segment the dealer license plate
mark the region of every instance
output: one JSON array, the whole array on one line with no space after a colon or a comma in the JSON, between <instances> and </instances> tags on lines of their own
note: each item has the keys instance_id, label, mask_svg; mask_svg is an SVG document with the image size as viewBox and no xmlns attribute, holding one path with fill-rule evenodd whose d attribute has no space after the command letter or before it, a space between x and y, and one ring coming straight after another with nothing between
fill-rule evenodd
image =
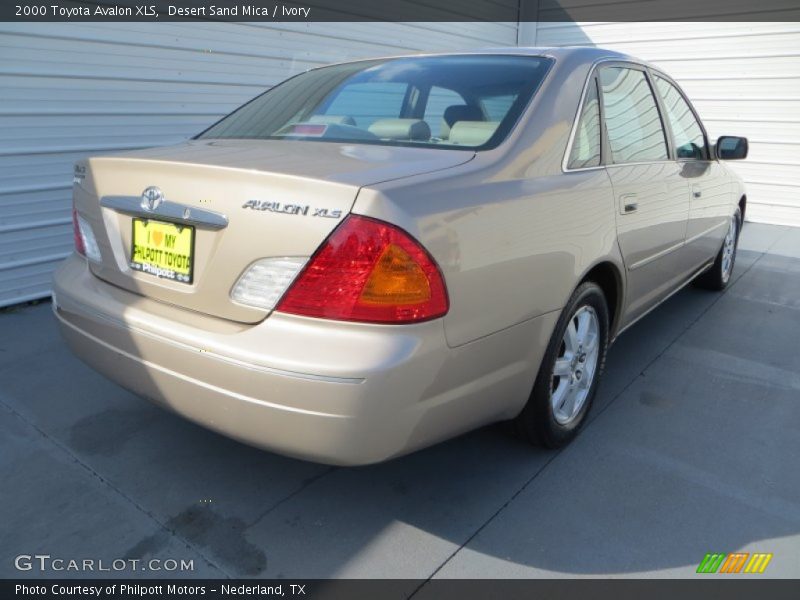
<instances>
[{"instance_id":1,"label":"dealer license plate","mask_svg":"<svg viewBox=\"0 0 800 600\"><path fill-rule=\"evenodd\" d=\"M133 223L130 268L159 277L184 283L192 283L193 273L194 227L147 219L134 218Z\"/></svg>"}]
</instances>

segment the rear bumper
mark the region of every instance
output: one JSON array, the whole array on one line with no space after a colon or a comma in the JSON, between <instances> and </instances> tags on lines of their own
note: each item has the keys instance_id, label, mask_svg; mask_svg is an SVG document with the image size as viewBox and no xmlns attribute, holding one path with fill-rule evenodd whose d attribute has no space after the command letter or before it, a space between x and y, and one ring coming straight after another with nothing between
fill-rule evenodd
<instances>
[{"instance_id":1,"label":"rear bumper","mask_svg":"<svg viewBox=\"0 0 800 600\"><path fill-rule=\"evenodd\" d=\"M117 383L208 428L252 445L317 462L351 465L379 462L495 420L513 417L524 405L538 364L537 337L546 340L553 317L547 315L455 350L447 347L441 320L410 326L379 326L334 322L276 314L255 325L233 323L156 302L108 284L92 275L81 257L67 258L55 275L53 309L66 342L82 360Z\"/></svg>"}]
</instances>

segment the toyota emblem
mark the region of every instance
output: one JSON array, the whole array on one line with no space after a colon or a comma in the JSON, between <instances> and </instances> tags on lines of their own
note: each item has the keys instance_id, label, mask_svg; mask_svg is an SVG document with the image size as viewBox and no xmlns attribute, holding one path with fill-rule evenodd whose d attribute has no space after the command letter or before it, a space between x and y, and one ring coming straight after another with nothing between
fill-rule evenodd
<instances>
[{"instance_id":1,"label":"toyota emblem","mask_svg":"<svg viewBox=\"0 0 800 600\"><path fill-rule=\"evenodd\" d=\"M164 199L164 195L160 188L154 186L150 186L143 191L141 199L141 205L142 209L152 212L161 204Z\"/></svg>"}]
</instances>

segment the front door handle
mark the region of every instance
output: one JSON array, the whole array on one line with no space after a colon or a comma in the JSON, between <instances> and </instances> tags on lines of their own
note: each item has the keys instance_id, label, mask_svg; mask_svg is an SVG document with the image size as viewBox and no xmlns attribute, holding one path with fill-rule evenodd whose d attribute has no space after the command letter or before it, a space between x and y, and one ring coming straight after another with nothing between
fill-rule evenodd
<instances>
[{"instance_id":1,"label":"front door handle","mask_svg":"<svg viewBox=\"0 0 800 600\"><path fill-rule=\"evenodd\" d=\"M701 188L697 186L693 186L692 189L692 194L695 199L698 199L702 197L702 192Z\"/></svg>"},{"instance_id":2,"label":"front door handle","mask_svg":"<svg viewBox=\"0 0 800 600\"><path fill-rule=\"evenodd\" d=\"M621 214L629 214L637 211L638 209L637 195L635 193L620 195L620 202L622 207Z\"/></svg>"}]
</instances>

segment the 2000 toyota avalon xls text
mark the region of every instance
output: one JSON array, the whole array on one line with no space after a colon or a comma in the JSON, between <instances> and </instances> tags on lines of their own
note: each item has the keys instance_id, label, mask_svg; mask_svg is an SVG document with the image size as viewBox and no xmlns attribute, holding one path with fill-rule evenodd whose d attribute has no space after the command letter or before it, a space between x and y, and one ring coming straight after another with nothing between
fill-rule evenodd
<instances>
[{"instance_id":1,"label":"2000 toyota avalon xls text","mask_svg":"<svg viewBox=\"0 0 800 600\"><path fill-rule=\"evenodd\" d=\"M746 157L747 139L724 136L712 144L686 96L668 75L631 57L599 49L530 49L365 60L310 70L273 87L189 141L179 145L83 160L75 166L73 213L76 251L55 275L53 307L67 342L84 361L119 384L211 429L253 445L321 462L358 465L388 459L494 421L514 419L525 437L553 448L571 441L587 418L610 341L627 327L691 280L722 290L730 279L746 201L742 182L719 160Z\"/></svg>"}]
</instances>

